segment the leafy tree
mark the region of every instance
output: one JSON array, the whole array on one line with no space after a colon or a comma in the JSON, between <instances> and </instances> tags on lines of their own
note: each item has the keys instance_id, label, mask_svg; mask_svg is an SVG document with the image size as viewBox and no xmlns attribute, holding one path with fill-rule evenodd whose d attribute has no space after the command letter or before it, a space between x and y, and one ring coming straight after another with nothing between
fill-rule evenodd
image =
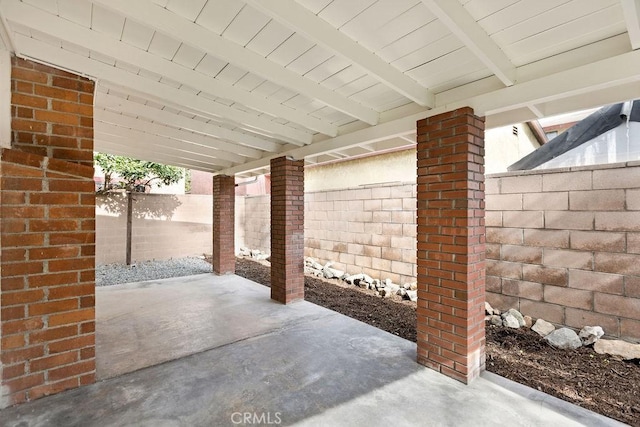
<instances>
[{"instance_id":1,"label":"leafy tree","mask_svg":"<svg viewBox=\"0 0 640 427\"><path fill-rule=\"evenodd\" d=\"M184 170L181 168L109 154L101 153L94 153L94 161L103 171L105 175L105 183L103 188L97 192L103 194L116 190L124 189L127 194L127 230L126 253L126 264L130 266L131 260L133 209L133 192L143 192L154 184L159 186L177 183L184 175Z\"/></svg>"},{"instance_id":2,"label":"leafy tree","mask_svg":"<svg viewBox=\"0 0 640 427\"><path fill-rule=\"evenodd\" d=\"M139 160L126 157L102 153L95 153L94 158L95 163L102 169L105 175L105 183L104 188L100 190L100 193L105 193L119 189L123 189L127 192L135 192L139 189L146 189L154 184L158 186L174 184L178 182L184 175L184 170L181 168L161 164L153 162ZM116 180L117 176L121 180Z\"/></svg>"}]
</instances>

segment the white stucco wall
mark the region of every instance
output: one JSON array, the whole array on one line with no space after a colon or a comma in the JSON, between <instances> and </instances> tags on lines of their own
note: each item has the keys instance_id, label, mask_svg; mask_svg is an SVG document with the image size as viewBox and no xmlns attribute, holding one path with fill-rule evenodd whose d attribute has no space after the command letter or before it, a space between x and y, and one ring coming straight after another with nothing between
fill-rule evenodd
<instances>
[{"instance_id":1,"label":"white stucco wall","mask_svg":"<svg viewBox=\"0 0 640 427\"><path fill-rule=\"evenodd\" d=\"M416 179L416 156L414 149L407 150L346 161L305 167L305 192L312 192L348 188L354 188L377 184L406 183L414 183ZM507 172L507 167L539 147L537 140L527 124L517 124L518 136L514 135L512 126L490 129L485 132L485 174Z\"/></svg>"},{"instance_id":2,"label":"white stucco wall","mask_svg":"<svg viewBox=\"0 0 640 427\"><path fill-rule=\"evenodd\" d=\"M321 165L316 167L310 166L305 167L305 192L311 192L345 188L353 188L367 185L412 182L416 182L416 155L414 149L396 152L358 159Z\"/></svg>"},{"instance_id":3,"label":"white stucco wall","mask_svg":"<svg viewBox=\"0 0 640 427\"><path fill-rule=\"evenodd\" d=\"M525 124L518 124L516 125L490 129L485 131L485 174L502 173L507 171L507 167L538 148L539 144L529 126ZM515 126L518 130L518 135L513 135L513 127Z\"/></svg>"}]
</instances>

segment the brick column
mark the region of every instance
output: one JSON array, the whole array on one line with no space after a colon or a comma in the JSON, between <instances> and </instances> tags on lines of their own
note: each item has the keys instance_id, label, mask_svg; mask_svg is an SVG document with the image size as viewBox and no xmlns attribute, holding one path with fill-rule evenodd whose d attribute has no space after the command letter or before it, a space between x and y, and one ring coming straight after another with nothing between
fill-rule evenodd
<instances>
[{"instance_id":1,"label":"brick column","mask_svg":"<svg viewBox=\"0 0 640 427\"><path fill-rule=\"evenodd\" d=\"M94 307L95 285L95 187L93 181L93 82L60 70L12 57L11 86L11 148L2 149L0 155L0 249L1 253L0 296L0 368L1 372L0 408L95 382L95 314Z\"/></svg>"},{"instance_id":2,"label":"brick column","mask_svg":"<svg viewBox=\"0 0 640 427\"><path fill-rule=\"evenodd\" d=\"M213 271L217 274L235 274L235 245L234 236L235 214L235 179L233 176L217 175L213 177Z\"/></svg>"},{"instance_id":3,"label":"brick column","mask_svg":"<svg viewBox=\"0 0 640 427\"><path fill-rule=\"evenodd\" d=\"M418 293L417 326L418 362L455 379L468 383L478 376L484 368L485 358L484 303L485 285L484 166L484 119L476 116L469 107L423 119L417 123L417 265Z\"/></svg>"},{"instance_id":4,"label":"brick column","mask_svg":"<svg viewBox=\"0 0 640 427\"><path fill-rule=\"evenodd\" d=\"M271 159L271 298L285 304L304 299L304 160L294 160L284 157Z\"/></svg>"}]
</instances>

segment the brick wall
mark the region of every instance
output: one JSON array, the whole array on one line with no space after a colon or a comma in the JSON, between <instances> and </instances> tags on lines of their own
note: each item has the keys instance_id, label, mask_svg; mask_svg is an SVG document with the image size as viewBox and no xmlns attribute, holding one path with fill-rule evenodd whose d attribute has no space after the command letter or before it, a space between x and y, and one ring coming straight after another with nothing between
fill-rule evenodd
<instances>
[{"instance_id":1,"label":"brick wall","mask_svg":"<svg viewBox=\"0 0 640 427\"><path fill-rule=\"evenodd\" d=\"M93 96L94 82L63 71L21 59L12 58L12 148L27 152L93 167Z\"/></svg>"},{"instance_id":2,"label":"brick wall","mask_svg":"<svg viewBox=\"0 0 640 427\"><path fill-rule=\"evenodd\" d=\"M212 253L212 196L194 195L136 194L133 213L132 246L132 262L156 259L165 259L188 256L199 256ZM96 264L101 265L111 263L125 263L126 247L126 196L119 194L98 195L96 205Z\"/></svg>"},{"instance_id":3,"label":"brick wall","mask_svg":"<svg viewBox=\"0 0 640 427\"><path fill-rule=\"evenodd\" d=\"M485 297L484 150L484 118L476 116L471 108L462 108L417 121L417 251L417 359L419 363L467 384L479 376L485 365L485 338L484 309Z\"/></svg>"},{"instance_id":4,"label":"brick wall","mask_svg":"<svg viewBox=\"0 0 640 427\"><path fill-rule=\"evenodd\" d=\"M294 160L284 157L271 159L271 207L270 211L271 231L271 298L279 302L287 304L304 298L304 164L304 160Z\"/></svg>"},{"instance_id":5,"label":"brick wall","mask_svg":"<svg viewBox=\"0 0 640 427\"><path fill-rule=\"evenodd\" d=\"M640 163L634 163L525 173L496 175L487 180L486 224L487 228L487 297L490 303L500 308L516 307L526 314L553 322L579 328L585 325L601 325L608 335L640 340Z\"/></svg>"},{"instance_id":6,"label":"brick wall","mask_svg":"<svg viewBox=\"0 0 640 427\"><path fill-rule=\"evenodd\" d=\"M12 149L2 149L0 163L0 201L1 217L0 248L2 253L0 283L0 347L1 377L0 408L93 382L95 375L94 346L94 275L95 201L92 164L93 134L92 126L93 82L68 73L20 59L12 58Z\"/></svg>"},{"instance_id":7,"label":"brick wall","mask_svg":"<svg viewBox=\"0 0 640 427\"><path fill-rule=\"evenodd\" d=\"M235 197L235 178L231 176L217 175L213 177L213 189L212 200L213 204L212 225L212 235L213 239L212 248L212 256L213 272L219 274L235 273Z\"/></svg>"}]
</instances>

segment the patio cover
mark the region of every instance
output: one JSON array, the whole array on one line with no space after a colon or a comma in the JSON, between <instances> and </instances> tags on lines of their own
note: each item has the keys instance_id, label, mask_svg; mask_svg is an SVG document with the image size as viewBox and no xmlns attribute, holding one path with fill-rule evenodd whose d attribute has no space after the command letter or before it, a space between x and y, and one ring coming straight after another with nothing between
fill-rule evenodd
<instances>
[{"instance_id":1,"label":"patio cover","mask_svg":"<svg viewBox=\"0 0 640 427\"><path fill-rule=\"evenodd\" d=\"M638 0L583 0L561 1L515 0L198 0L1 0L0 11L0 145L9 147L9 53L84 75L98 81L95 108L95 150L228 175L248 176L267 172L270 159L286 155L312 164L413 146L416 120L466 106L485 118L488 128L640 97L640 24Z\"/></svg>"}]
</instances>

